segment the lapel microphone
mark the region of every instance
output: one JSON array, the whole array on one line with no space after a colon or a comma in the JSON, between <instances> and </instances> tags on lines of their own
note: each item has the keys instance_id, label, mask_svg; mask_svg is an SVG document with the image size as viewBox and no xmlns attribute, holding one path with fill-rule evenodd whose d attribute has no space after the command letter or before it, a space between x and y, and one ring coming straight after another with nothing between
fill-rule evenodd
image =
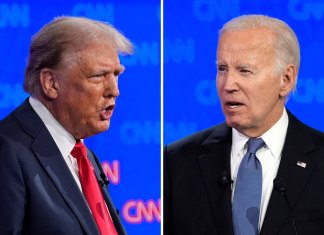
<instances>
[{"instance_id":1,"label":"lapel microphone","mask_svg":"<svg viewBox=\"0 0 324 235\"><path fill-rule=\"evenodd\" d=\"M231 178L230 174L227 173L227 171L223 171L222 170L221 175L219 178L219 183L222 187L226 187L230 185L232 185L233 181Z\"/></svg>"},{"instance_id":2,"label":"lapel microphone","mask_svg":"<svg viewBox=\"0 0 324 235\"><path fill-rule=\"evenodd\" d=\"M294 216L293 215L293 209L288 199L284 182L281 178L275 178L273 181L274 188L283 198L287 205L289 210L290 210L290 215L292 222L293 227L294 229L295 235L298 235L298 232Z\"/></svg>"},{"instance_id":3,"label":"lapel microphone","mask_svg":"<svg viewBox=\"0 0 324 235\"><path fill-rule=\"evenodd\" d=\"M100 178L101 178L100 180L97 176L98 183L103 187L105 184L108 188L108 186L110 182L107 178L106 174L104 173L100 162L96 157L93 157L100 172ZM94 153L93 152L89 150L90 153L94 156Z\"/></svg>"},{"instance_id":4,"label":"lapel microphone","mask_svg":"<svg viewBox=\"0 0 324 235\"><path fill-rule=\"evenodd\" d=\"M101 185L102 186L106 185L107 187L110 182L107 178L105 174L102 172L100 173L101 181L99 178L98 181Z\"/></svg>"}]
</instances>

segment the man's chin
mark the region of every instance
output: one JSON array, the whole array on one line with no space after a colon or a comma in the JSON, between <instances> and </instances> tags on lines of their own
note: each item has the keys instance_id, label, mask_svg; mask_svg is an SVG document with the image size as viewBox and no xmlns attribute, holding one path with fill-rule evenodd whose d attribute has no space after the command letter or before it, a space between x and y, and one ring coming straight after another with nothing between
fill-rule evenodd
<instances>
[{"instance_id":1,"label":"man's chin","mask_svg":"<svg viewBox=\"0 0 324 235\"><path fill-rule=\"evenodd\" d=\"M230 127L236 129L238 132L242 133L244 132L244 128L241 123L236 120L230 120L226 119L226 124Z\"/></svg>"},{"instance_id":2,"label":"man's chin","mask_svg":"<svg viewBox=\"0 0 324 235\"><path fill-rule=\"evenodd\" d=\"M234 119L236 118L228 118L227 116L226 121L226 123L228 126L236 129L240 127L240 123L239 120Z\"/></svg>"},{"instance_id":3,"label":"man's chin","mask_svg":"<svg viewBox=\"0 0 324 235\"><path fill-rule=\"evenodd\" d=\"M84 133L84 137L82 138L86 138L94 135L99 134L108 130L110 126L110 121L106 120L108 121L100 121L100 123L99 123L91 128L90 128Z\"/></svg>"},{"instance_id":4,"label":"man's chin","mask_svg":"<svg viewBox=\"0 0 324 235\"><path fill-rule=\"evenodd\" d=\"M110 126L110 120L103 120L105 121L100 121L100 122L97 127L99 128L97 128L98 132L96 133L99 133L104 132L108 130Z\"/></svg>"}]
</instances>

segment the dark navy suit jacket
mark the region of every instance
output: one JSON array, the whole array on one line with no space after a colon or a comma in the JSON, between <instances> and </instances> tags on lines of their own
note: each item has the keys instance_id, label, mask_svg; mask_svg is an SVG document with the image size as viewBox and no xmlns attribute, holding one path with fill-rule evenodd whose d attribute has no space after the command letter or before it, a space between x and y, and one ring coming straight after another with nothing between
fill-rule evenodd
<instances>
[{"instance_id":1,"label":"dark navy suit jacket","mask_svg":"<svg viewBox=\"0 0 324 235\"><path fill-rule=\"evenodd\" d=\"M184 235L194 235L198 234L209 235L233 235L233 227L231 207L231 184L226 182L223 178L230 180L230 156L232 141L232 130L225 124L221 124L195 134L165 147L164 166L164 228L165 234ZM305 125L288 112L289 124L277 176L280 183L275 186L270 199L260 234L265 235L273 235L277 234L288 235L295 235L294 220L299 235L324 234L324 134Z\"/></svg>"},{"instance_id":2,"label":"dark navy suit jacket","mask_svg":"<svg viewBox=\"0 0 324 235\"><path fill-rule=\"evenodd\" d=\"M29 235L100 235L99 231L85 200L52 137L39 117L26 99L25 102L0 122L0 235L14 235L18 234ZM119 234L126 234L119 217L110 198L106 187L101 185L103 195L116 228ZM102 171L98 158L88 149L88 156L94 167L98 180Z\"/></svg>"}]
</instances>

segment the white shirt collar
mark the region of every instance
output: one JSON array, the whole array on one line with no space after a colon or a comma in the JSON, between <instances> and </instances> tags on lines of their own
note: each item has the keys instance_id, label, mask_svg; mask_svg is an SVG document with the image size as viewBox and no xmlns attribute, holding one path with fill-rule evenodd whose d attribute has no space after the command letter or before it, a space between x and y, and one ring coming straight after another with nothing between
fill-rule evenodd
<instances>
[{"instance_id":1,"label":"white shirt collar","mask_svg":"<svg viewBox=\"0 0 324 235\"><path fill-rule=\"evenodd\" d=\"M64 157L68 156L71 152L76 142L76 141L72 135L63 128L61 124L57 121L44 105L38 100L32 97L29 98L29 103L30 103L32 107L41 119L50 133L61 153Z\"/></svg>"},{"instance_id":2,"label":"white shirt collar","mask_svg":"<svg viewBox=\"0 0 324 235\"><path fill-rule=\"evenodd\" d=\"M281 117L268 131L264 133L261 137L264 141L274 157L279 158L281 154L285 140L289 119L285 108ZM234 157L238 156L240 152L244 150L244 146L248 140L250 138L238 132L236 129L232 128L232 156Z\"/></svg>"}]
</instances>

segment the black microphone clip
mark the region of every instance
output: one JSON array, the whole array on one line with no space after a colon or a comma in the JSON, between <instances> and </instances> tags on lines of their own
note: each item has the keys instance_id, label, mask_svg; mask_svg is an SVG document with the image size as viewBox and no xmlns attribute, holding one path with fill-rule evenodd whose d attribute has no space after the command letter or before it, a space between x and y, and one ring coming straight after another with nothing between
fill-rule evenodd
<instances>
[{"instance_id":1,"label":"black microphone clip","mask_svg":"<svg viewBox=\"0 0 324 235\"><path fill-rule=\"evenodd\" d=\"M274 188L285 200L288 200L287 193L286 195L286 190L284 185L284 181L280 178L276 178L273 180ZM289 201L288 202L289 204Z\"/></svg>"},{"instance_id":2,"label":"black microphone clip","mask_svg":"<svg viewBox=\"0 0 324 235\"><path fill-rule=\"evenodd\" d=\"M230 175L226 172L228 171L222 171L219 180L220 185L224 187L232 184L234 182L231 179Z\"/></svg>"},{"instance_id":3,"label":"black microphone clip","mask_svg":"<svg viewBox=\"0 0 324 235\"><path fill-rule=\"evenodd\" d=\"M102 186L106 185L107 187L110 182L107 178L105 174L103 172L100 174L101 180L98 179L98 181L101 185Z\"/></svg>"},{"instance_id":4,"label":"black microphone clip","mask_svg":"<svg viewBox=\"0 0 324 235\"><path fill-rule=\"evenodd\" d=\"M275 190L281 195L286 203L287 206L290 212L290 217L292 221L293 228L295 233L295 235L298 235L298 231L296 223L294 216L294 211L292 206L288 198L286 191L284 180L281 178L275 178L273 181L273 185Z\"/></svg>"}]
</instances>

